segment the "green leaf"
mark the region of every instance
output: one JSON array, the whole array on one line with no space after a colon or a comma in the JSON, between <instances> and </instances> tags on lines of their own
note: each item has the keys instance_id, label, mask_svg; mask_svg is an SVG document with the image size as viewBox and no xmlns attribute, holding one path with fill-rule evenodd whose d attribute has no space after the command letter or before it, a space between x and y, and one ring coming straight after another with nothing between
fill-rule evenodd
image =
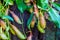
<instances>
[{"instance_id":1,"label":"green leaf","mask_svg":"<svg viewBox=\"0 0 60 40\"><path fill-rule=\"evenodd\" d=\"M0 17L2 17L1 13L0 12Z\"/></svg>"},{"instance_id":2,"label":"green leaf","mask_svg":"<svg viewBox=\"0 0 60 40\"><path fill-rule=\"evenodd\" d=\"M60 4L58 3L51 3L53 4L53 8L54 7L58 10L60 11Z\"/></svg>"},{"instance_id":3,"label":"green leaf","mask_svg":"<svg viewBox=\"0 0 60 40\"><path fill-rule=\"evenodd\" d=\"M28 29L30 29L30 24L33 18L33 14L34 15L32 12L27 22Z\"/></svg>"},{"instance_id":4,"label":"green leaf","mask_svg":"<svg viewBox=\"0 0 60 40\"><path fill-rule=\"evenodd\" d=\"M33 5L27 6L27 9L26 10L30 12L30 9L33 8Z\"/></svg>"},{"instance_id":5,"label":"green leaf","mask_svg":"<svg viewBox=\"0 0 60 40\"><path fill-rule=\"evenodd\" d=\"M6 3L6 5L13 5L13 0L4 0Z\"/></svg>"},{"instance_id":6,"label":"green leaf","mask_svg":"<svg viewBox=\"0 0 60 40\"><path fill-rule=\"evenodd\" d=\"M12 17L8 16L3 16L2 19L8 19L12 21L14 21L14 19Z\"/></svg>"},{"instance_id":7,"label":"green leaf","mask_svg":"<svg viewBox=\"0 0 60 40\"><path fill-rule=\"evenodd\" d=\"M20 10L23 14L24 10L26 10L27 7L26 6L23 1L24 0L16 0L16 3L19 10Z\"/></svg>"},{"instance_id":8,"label":"green leaf","mask_svg":"<svg viewBox=\"0 0 60 40\"><path fill-rule=\"evenodd\" d=\"M48 8L48 0L37 0L37 4L38 8L41 8L45 10Z\"/></svg>"},{"instance_id":9,"label":"green leaf","mask_svg":"<svg viewBox=\"0 0 60 40\"><path fill-rule=\"evenodd\" d=\"M55 23L58 28L60 28L60 15L59 14L55 9L51 8L50 9L48 12L52 21Z\"/></svg>"}]
</instances>

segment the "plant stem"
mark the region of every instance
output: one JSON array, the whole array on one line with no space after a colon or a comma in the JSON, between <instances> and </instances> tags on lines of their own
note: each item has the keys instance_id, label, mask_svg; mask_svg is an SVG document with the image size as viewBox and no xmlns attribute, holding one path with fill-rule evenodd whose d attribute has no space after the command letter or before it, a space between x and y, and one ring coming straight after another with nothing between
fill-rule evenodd
<instances>
[{"instance_id":1,"label":"plant stem","mask_svg":"<svg viewBox=\"0 0 60 40\"><path fill-rule=\"evenodd\" d=\"M22 22L22 26L23 32L26 38L26 35L24 29L24 25L23 16L22 18L23 14L20 14L20 15Z\"/></svg>"}]
</instances>

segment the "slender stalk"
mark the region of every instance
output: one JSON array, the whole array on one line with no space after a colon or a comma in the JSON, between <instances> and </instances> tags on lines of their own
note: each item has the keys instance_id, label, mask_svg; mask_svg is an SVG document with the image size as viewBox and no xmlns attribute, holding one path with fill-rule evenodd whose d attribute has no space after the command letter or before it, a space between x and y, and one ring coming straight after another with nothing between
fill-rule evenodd
<instances>
[{"instance_id":1,"label":"slender stalk","mask_svg":"<svg viewBox=\"0 0 60 40\"><path fill-rule=\"evenodd\" d=\"M25 33L24 29L24 25L23 16L22 18L23 14L20 14L20 15L22 22L22 27L25 37L27 36Z\"/></svg>"}]
</instances>

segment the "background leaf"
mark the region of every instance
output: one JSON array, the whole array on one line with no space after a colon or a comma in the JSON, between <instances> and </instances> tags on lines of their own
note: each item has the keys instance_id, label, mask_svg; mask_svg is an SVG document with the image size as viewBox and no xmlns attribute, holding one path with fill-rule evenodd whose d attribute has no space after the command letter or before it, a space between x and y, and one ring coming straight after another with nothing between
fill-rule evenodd
<instances>
[{"instance_id":1,"label":"background leaf","mask_svg":"<svg viewBox=\"0 0 60 40\"><path fill-rule=\"evenodd\" d=\"M19 10L23 13L26 8L26 6L23 1L24 0L16 0L16 3Z\"/></svg>"}]
</instances>

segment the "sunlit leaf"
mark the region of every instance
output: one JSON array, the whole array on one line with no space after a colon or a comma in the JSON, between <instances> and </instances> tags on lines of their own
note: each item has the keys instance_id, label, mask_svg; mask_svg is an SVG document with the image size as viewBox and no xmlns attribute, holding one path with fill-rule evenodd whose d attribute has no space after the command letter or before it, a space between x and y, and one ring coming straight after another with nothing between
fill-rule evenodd
<instances>
[{"instance_id":1,"label":"sunlit leaf","mask_svg":"<svg viewBox=\"0 0 60 40\"><path fill-rule=\"evenodd\" d=\"M2 19L8 19L12 21L14 21L14 19L12 17L8 16L3 16Z\"/></svg>"},{"instance_id":2,"label":"sunlit leaf","mask_svg":"<svg viewBox=\"0 0 60 40\"><path fill-rule=\"evenodd\" d=\"M50 9L48 12L51 18L51 20L55 23L58 28L60 28L60 15L59 14L55 9L51 8Z\"/></svg>"},{"instance_id":3,"label":"sunlit leaf","mask_svg":"<svg viewBox=\"0 0 60 40\"><path fill-rule=\"evenodd\" d=\"M40 11L39 16L40 20L39 18L40 24L40 25L44 30L46 27L46 22L44 17L43 12Z\"/></svg>"},{"instance_id":4,"label":"sunlit leaf","mask_svg":"<svg viewBox=\"0 0 60 40\"><path fill-rule=\"evenodd\" d=\"M10 27L10 32L14 35L16 35L14 30Z\"/></svg>"},{"instance_id":5,"label":"sunlit leaf","mask_svg":"<svg viewBox=\"0 0 60 40\"><path fill-rule=\"evenodd\" d=\"M0 34L0 38L6 40L9 38L4 34L6 33L3 32L1 33Z\"/></svg>"},{"instance_id":6,"label":"sunlit leaf","mask_svg":"<svg viewBox=\"0 0 60 40\"><path fill-rule=\"evenodd\" d=\"M58 10L60 11L60 4L58 3L51 3L53 4L53 8L54 7Z\"/></svg>"},{"instance_id":7,"label":"sunlit leaf","mask_svg":"<svg viewBox=\"0 0 60 40\"><path fill-rule=\"evenodd\" d=\"M15 26L11 24L10 23L11 28L15 31L16 35L21 39L26 39L26 37L22 34L23 33L19 31L16 26Z\"/></svg>"},{"instance_id":8,"label":"sunlit leaf","mask_svg":"<svg viewBox=\"0 0 60 40\"><path fill-rule=\"evenodd\" d=\"M4 0L6 3L6 5L13 5L13 0Z\"/></svg>"},{"instance_id":9,"label":"sunlit leaf","mask_svg":"<svg viewBox=\"0 0 60 40\"><path fill-rule=\"evenodd\" d=\"M40 33L45 33L45 31L40 25L40 21L38 21L37 29L38 29Z\"/></svg>"}]
</instances>

